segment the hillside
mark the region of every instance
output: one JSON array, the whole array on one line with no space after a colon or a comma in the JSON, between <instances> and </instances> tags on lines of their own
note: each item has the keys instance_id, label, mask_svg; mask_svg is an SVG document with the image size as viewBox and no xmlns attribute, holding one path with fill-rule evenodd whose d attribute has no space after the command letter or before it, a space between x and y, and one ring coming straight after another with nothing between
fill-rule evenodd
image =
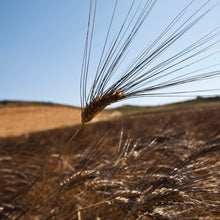
<instances>
[{"instance_id":1,"label":"hillside","mask_svg":"<svg viewBox=\"0 0 220 220\"><path fill-rule=\"evenodd\" d=\"M4 101L0 101L0 110L1 108L16 107L23 107L36 106L34 107L39 106L44 106L49 107L47 106L56 107L65 107L76 108L80 109L78 107L74 107L69 105L64 105L56 103L50 102L45 102L29 101L22 101L14 100L16 101L10 100L2 100Z\"/></svg>"},{"instance_id":2,"label":"hillside","mask_svg":"<svg viewBox=\"0 0 220 220\"><path fill-rule=\"evenodd\" d=\"M11 101L0 101L0 120L1 124L0 131L0 137L17 136L25 134L27 135L31 132L44 131L50 129L75 125L80 123L80 119L81 115L80 108L71 106L56 104L57 103L39 102ZM105 120L123 115L137 114L155 112L159 112L175 110L198 108L205 107L209 107L220 106L220 97L204 98L199 97L198 99L183 102L170 104L161 106L142 107L136 106L124 106L117 108L104 110L102 113L97 115L93 122L101 120Z\"/></svg>"},{"instance_id":3,"label":"hillside","mask_svg":"<svg viewBox=\"0 0 220 220\"><path fill-rule=\"evenodd\" d=\"M216 106L220 106L220 97L218 96L214 97L207 97L209 98L198 97L195 99L182 102L176 103L167 104L159 106L137 106L127 105L120 107L112 109L108 109L104 111L108 112L117 111L125 115L134 114L144 113L151 112L156 112L163 111L187 109L205 107Z\"/></svg>"},{"instance_id":4,"label":"hillside","mask_svg":"<svg viewBox=\"0 0 220 220\"><path fill-rule=\"evenodd\" d=\"M1 124L0 129L0 137L17 136L25 134L27 135L31 132L43 131L60 127L72 126L80 123L81 110L78 108L52 104L37 103L21 102L10 102L5 106L0 109L0 120ZM94 121L102 119L108 116L110 113L101 113Z\"/></svg>"}]
</instances>

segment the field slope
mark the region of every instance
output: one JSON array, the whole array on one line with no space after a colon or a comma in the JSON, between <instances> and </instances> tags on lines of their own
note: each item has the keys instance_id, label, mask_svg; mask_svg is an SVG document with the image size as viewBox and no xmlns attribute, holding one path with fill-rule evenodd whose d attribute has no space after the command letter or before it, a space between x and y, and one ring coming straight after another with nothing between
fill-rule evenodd
<instances>
[{"instance_id":1,"label":"field slope","mask_svg":"<svg viewBox=\"0 0 220 220\"><path fill-rule=\"evenodd\" d=\"M25 134L27 135L32 132L45 131L49 129L60 128L68 126L72 126L80 123L80 119L81 115L80 108L52 103L16 101L0 101L0 120L1 124L0 129L0 137L17 136ZM160 106L150 106L146 107L132 106L123 106L118 108L110 109L105 110L94 119L93 122L101 120L109 119L123 115L138 114L144 113L157 112L186 109L220 106L220 97L205 98L201 98L201 97L194 100Z\"/></svg>"},{"instance_id":2,"label":"field slope","mask_svg":"<svg viewBox=\"0 0 220 220\"><path fill-rule=\"evenodd\" d=\"M72 126L80 123L81 112L80 108L49 103L27 102L5 102L0 102L0 120L1 124L0 129L0 137L17 136L25 134L27 135L31 132L43 131L60 127ZM97 117L96 121L109 115L109 113L102 113Z\"/></svg>"}]
</instances>

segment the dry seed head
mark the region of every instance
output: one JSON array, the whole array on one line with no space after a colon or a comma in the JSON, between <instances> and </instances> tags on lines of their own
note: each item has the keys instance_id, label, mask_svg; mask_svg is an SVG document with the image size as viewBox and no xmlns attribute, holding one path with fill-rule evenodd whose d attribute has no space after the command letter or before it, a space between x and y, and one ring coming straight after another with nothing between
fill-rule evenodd
<instances>
[{"instance_id":1,"label":"dry seed head","mask_svg":"<svg viewBox=\"0 0 220 220\"><path fill-rule=\"evenodd\" d=\"M123 182L114 180L110 180L106 179L102 180L98 180L94 179L89 185L92 189L97 191L98 190L104 190L102 189L106 190L106 188L111 189L117 189L124 188L125 190L126 186Z\"/></svg>"},{"instance_id":2,"label":"dry seed head","mask_svg":"<svg viewBox=\"0 0 220 220\"><path fill-rule=\"evenodd\" d=\"M60 183L59 190L60 192L64 192L73 188L74 186L75 185L82 182L82 181L86 181L86 180L95 178L96 176L95 171L93 170L85 170L87 171L79 172L78 172L74 174Z\"/></svg>"},{"instance_id":3,"label":"dry seed head","mask_svg":"<svg viewBox=\"0 0 220 220\"><path fill-rule=\"evenodd\" d=\"M139 197L141 195L141 191L134 190L130 190L126 189L128 190L124 189L126 190L119 190L114 193L114 195L115 197L132 198L134 197L135 198Z\"/></svg>"},{"instance_id":4,"label":"dry seed head","mask_svg":"<svg viewBox=\"0 0 220 220\"><path fill-rule=\"evenodd\" d=\"M129 204L130 202L130 200L128 198L120 197L121 196L114 198L114 203L122 205L122 204L125 205Z\"/></svg>"},{"instance_id":5,"label":"dry seed head","mask_svg":"<svg viewBox=\"0 0 220 220\"><path fill-rule=\"evenodd\" d=\"M81 116L81 123L84 124L90 121L100 112L107 106L118 101L127 97L127 95L121 91L119 89L118 91L114 91L105 93L103 96L99 96L95 98L88 104L85 105L87 106L83 108Z\"/></svg>"}]
</instances>

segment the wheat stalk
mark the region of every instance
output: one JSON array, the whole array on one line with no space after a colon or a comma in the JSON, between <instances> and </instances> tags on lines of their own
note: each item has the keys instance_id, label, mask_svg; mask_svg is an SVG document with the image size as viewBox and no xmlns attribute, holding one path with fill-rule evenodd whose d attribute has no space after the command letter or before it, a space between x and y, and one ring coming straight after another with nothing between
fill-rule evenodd
<instances>
[{"instance_id":1,"label":"wheat stalk","mask_svg":"<svg viewBox=\"0 0 220 220\"><path fill-rule=\"evenodd\" d=\"M190 7L193 1L188 4L167 26L156 39L139 54L131 63L126 70L121 72L117 77L115 81L111 81L114 77L118 69L121 65L132 42L145 20L149 15L155 4L156 0L137 1L133 0L121 25L108 50L106 49L111 31L112 25L117 8L118 0L116 0L100 59L90 90L87 89L87 82L90 65L90 59L92 51L92 45L95 22L97 0L90 0L89 16L86 39L82 67L80 87L81 89L81 124L79 128L67 144L63 148L48 175L45 179L37 196L34 200L25 218L28 219L48 180L65 150L78 134L86 123L90 121L107 106L113 103L130 98L146 96L154 96L179 95L175 92L169 93L158 92L156 91L200 80L203 80L220 76L220 70L215 68L213 71L213 65L203 67L194 71L187 70L187 68L198 64L217 53L210 50L220 42L216 39L219 34L218 28L210 32L193 43L183 47L183 49L177 52L170 57L165 59L158 64L154 62L182 37L208 13L210 12L211 8L205 9L209 1L202 5L187 18L182 22L178 23ZM71 183L75 177L71 180L67 180L63 186ZM182 70L186 70L184 74L180 74ZM184 90L183 94L188 92Z\"/></svg>"},{"instance_id":2,"label":"wheat stalk","mask_svg":"<svg viewBox=\"0 0 220 220\"><path fill-rule=\"evenodd\" d=\"M208 90L187 91L177 92L157 92L160 90L200 80L204 80L220 76L220 71L216 65L202 66L199 70L198 68L193 71L187 69L201 63L218 52L212 52L212 49L219 43L219 39L215 39L219 36L219 28L215 29L196 41L183 47L183 49L175 53L170 57L166 58L158 64L155 61L180 39L206 15L210 12L212 8L205 9L209 1L205 3L191 14L188 18L181 22L180 19L183 18L186 12L190 7L193 1L188 4L167 26L155 40L148 46L132 61L130 66L123 71L117 72L117 70L122 64L128 50L144 21L148 17L156 2L155 0L141 1L132 1L128 11L116 36L112 41L109 50L105 50L108 42L118 2L116 0L104 45L91 88L87 89L87 81L90 68L90 57L92 53L93 32L94 32L96 10L97 0L91 0L86 40L81 76L81 96L82 118L82 123L92 120L94 116L108 105L118 101L130 98L148 96L176 96L194 92L207 92ZM180 72L184 70L184 75ZM113 77L117 74L117 77Z\"/></svg>"}]
</instances>

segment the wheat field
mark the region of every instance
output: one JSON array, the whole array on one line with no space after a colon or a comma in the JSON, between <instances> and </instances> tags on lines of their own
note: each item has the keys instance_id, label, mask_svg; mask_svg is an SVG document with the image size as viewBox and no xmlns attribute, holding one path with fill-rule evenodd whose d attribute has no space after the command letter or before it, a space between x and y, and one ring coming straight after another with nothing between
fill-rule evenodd
<instances>
[{"instance_id":1,"label":"wheat field","mask_svg":"<svg viewBox=\"0 0 220 220\"><path fill-rule=\"evenodd\" d=\"M81 123L76 126L43 131L16 137L3 137L0 142L1 202L0 214L3 219L118 219L202 219L220 219L220 175L219 171L220 129L220 110L218 105L214 106L208 105L198 108L190 108L125 116L110 120L94 123L88 123L108 106L120 101L136 98L159 97L172 96L176 97L187 96L214 91L219 91L219 88L194 89L193 86L186 90L168 90L195 82L216 78L220 76L219 64L206 62L218 53L215 49L219 43L219 26L200 36L195 40L189 42L187 36L212 10L211 1L205 1L195 7L196 1L189 1L170 21L152 41L145 44L133 59L126 60L135 38L145 22L150 16L157 2L156 0L133 0L128 5L121 21L117 21L117 7L120 0L114 0L101 51L97 53L93 40L96 24L96 17L98 9L98 0L90 0L80 80ZM97 66L91 67L92 60L99 54ZM182 47L175 50L171 49L183 39ZM116 32L111 29L115 24Z\"/></svg>"},{"instance_id":2,"label":"wheat field","mask_svg":"<svg viewBox=\"0 0 220 220\"><path fill-rule=\"evenodd\" d=\"M180 219L184 218L191 219L199 218L214 219L220 218L220 180L219 171L220 165L219 161L220 145L220 120L219 107L206 107L194 109L142 114L121 117L120 119L94 123L88 125L66 151L53 172L37 204L31 214L30 219ZM26 136L2 138L0 142L1 202L1 210L0 215L2 219L23 219L27 212L34 198L38 193L42 182L47 175L51 166L57 158L61 148L77 127L69 127L35 133Z\"/></svg>"}]
</instances>

